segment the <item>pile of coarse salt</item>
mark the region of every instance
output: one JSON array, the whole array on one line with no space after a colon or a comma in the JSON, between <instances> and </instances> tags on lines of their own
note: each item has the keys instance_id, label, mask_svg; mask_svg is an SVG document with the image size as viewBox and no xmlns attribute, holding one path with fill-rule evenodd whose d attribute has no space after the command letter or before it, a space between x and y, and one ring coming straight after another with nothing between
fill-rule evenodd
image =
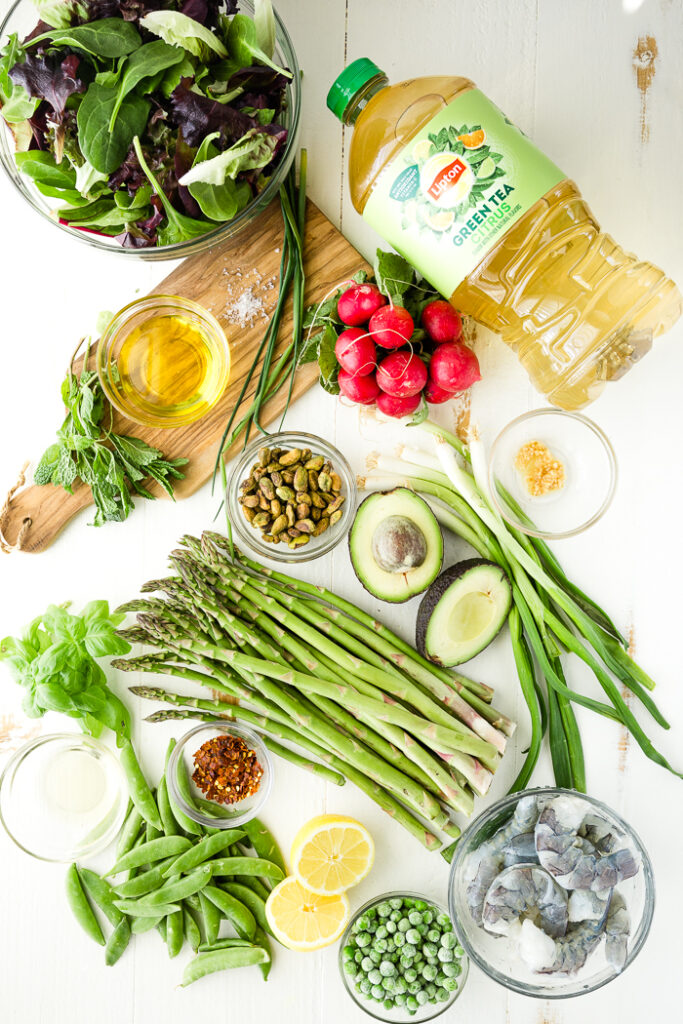
<instances>
[{"instance_id":1,"label":"pile of coarse salt","mask_svg":"<svg viewBox=\"0 0 683 1024\"><path fill-rule=\"evenodd\" d=\"M275 287L275 278L264 280L262 275L255 269L247 274L247 278L253 278L252 283L248 284L243 273L239 270L230 275L228 270L224 269L223 274L229 277L228 286L228 296L223 313L224 318L230 323L240 327L253 326L257 320L267 320L272 309L271 294Z\"/></svg>"}]
</instances>

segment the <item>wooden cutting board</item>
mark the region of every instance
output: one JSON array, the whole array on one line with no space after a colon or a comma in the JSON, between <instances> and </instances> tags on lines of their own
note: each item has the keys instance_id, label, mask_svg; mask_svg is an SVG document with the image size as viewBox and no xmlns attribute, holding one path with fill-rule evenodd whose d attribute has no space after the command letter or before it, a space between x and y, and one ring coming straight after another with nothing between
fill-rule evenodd
<instances>
[{"instance_id":1,"label":"wooden cutting board","mask_svg":"<svg viewBox=\"0 0 683 1024\"><path fill-rule=\"evenodd\" d=\"M279 203L273 201L259 217L234 238L206 252L188 258L155 288L157 294L173 294L193 299L211 310L225 331L231 350L231 381L218 405L205 418L187 426L170 429L156 429L139 426L114 412L114 431L134 435L163 451L167 457L189 457L184 479L174 487L177 499L195 493L213 474L217 447L268 322L260 315L248 326L238 326L231 310L242 291L250 291L262 300L265 312L269 314L276 301L283 228ZM73 496L53 485L26 487L15 492L0 515L0 531L7 545L33 554L46 549L75 515L92 502L90 488L83 484L75 486ZM321 300L329 290L361 269L369 269L367 263L312 202L308 202L305 239L306 305ZM317 381L317 363L303 365L295 375L292 398L293 402ZM265 427L280 418L287 402L286 386L264 408L261 421ZM290 314L284 318L278 342L278 354L291 338L292 321ZM258 378L256 374L235 421L250 405ZM159 498L166 495L153 483L149 487ZM53 441L52 435L45 436L45 448ZM242 447L240 439L228 457ZM117 529L112 523L104 529Z\"/></svg>"}]
</instances>

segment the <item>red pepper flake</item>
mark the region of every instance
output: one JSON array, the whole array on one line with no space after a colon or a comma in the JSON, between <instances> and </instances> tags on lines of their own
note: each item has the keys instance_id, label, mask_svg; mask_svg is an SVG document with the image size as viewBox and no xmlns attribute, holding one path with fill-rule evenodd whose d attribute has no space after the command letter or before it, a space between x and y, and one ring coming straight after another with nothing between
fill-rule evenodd
<instances>
[{"instance_id":1,"label":"red pepper flake","mask_svg":"<svg viewBox=\"0 0 683 1024\"><path fill-rule=\"evenodd\" d=\"M194 770L192 776L193 781L208 799L220 803L236 803L257 792L263 773L263 769L254 750L250 748L242 738L229 734L222 734L205 742L194 754Z\"/></svg>"}]
</instances>

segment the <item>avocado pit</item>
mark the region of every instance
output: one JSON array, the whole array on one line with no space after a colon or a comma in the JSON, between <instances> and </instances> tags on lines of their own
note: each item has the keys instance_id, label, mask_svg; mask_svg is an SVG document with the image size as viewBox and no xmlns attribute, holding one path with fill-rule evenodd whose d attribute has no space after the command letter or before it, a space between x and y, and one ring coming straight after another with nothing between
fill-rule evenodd
<instances>
[{"instance_id":1,"label":"avocado pit","mask_svg":"<svg viewBox=\"0 0 683 1024\"><path fill-rule=\"evenodd\" d=\"M427 557L427 542L423 533L414 521L403 515L390 515L376 526L372 538L372 554L377 565L386 572L397 573L407 572L422 565Z\"/></svg>"}]
</instances>

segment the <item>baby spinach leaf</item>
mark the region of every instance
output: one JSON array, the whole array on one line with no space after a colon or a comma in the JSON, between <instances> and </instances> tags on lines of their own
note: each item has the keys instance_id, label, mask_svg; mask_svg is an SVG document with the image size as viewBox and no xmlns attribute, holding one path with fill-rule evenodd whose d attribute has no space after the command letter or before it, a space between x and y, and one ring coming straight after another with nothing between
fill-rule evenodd
<instances>
[{"instance_id":1,"label":"baby spinach leaf","mask_svg":"<svg viewBox=\"0 0 683 1024\"><path fill-rule=\"evenodd\" d=\"M183 51L183 57L182 61L166 70L160 82L158 87L164 97L169 98L180 83L183 78L195 78L195 66L191 57Z\"/></svg>"},{"instance_id":2,"label":"baby spinach leaf","mask_svg":"<svg viewBox=\"0 0 683 1024\"><path fill-rule=\"evenodd\" d=\"M33 38L27 43L27 47L49 39L54 46L62 45L74 47L97 58L114 59L131 53L139 47L142 41L139 33L133 24L120 18L106 18L76 26L50 30Z\"/></svg>"},{"instance_id":3,"label":"baby spinach leaf","mask_svg":"<svg viewBox=\"0 0 683 1024\"><path fill-rule=\"evenodd\" d=\"M117 90L92 81L77 112L79 143L83 154L96 170L109 174L118 168L123 161L134 137L140 135L146 126L150 108L150 103L137 95L130 95L121 102L113 129L109 127L114 109L117 103Z\"/></svg>"},{"instance_id":4,"label":"baby spinach leaf","mask_svg":"<svg viewBox=\"0 0 683 1024\"><path fill-rule=\"evenodd\" d=\"M177 46L172 46L161 40L157 40L143 45L138 49L126 60L120 75L117 87L116 98L109 122L109 130L112 131L122 103L129 93L145 80L156 77L159 72L163 72L184 60L184 50Z\"/></svg>"},{"instance_id":5,"label":"baby spinach leaf","mask_svg":"<svg viewBox=\"0 0 683 1024\"><path fill-rule=\"evenodd\" d=\"M133 141L134 148L141 167L144 173L162 204L167 220L167 224L158 230L159 244L164 245L173 244L201 236L215 226L208 221L198 220L187 216L176 211L159 185L146 162L137 134Z\"/></svg>"},{"instance_id":6,"label":"baby spinach leaf","mask_svg":"<svg viewBox=\"0 0 683 1024\"><path fill-rule=\"evenodd\" d=\"M291 72L276 65L258 44L256 24L246 15L236 14L232 19L227 39L227 45L231 57L240 63L241 67L249 67L255 62L262 63L288 77L293 77Z\"/></svg>"},{"instance_id":7,"label":"baby spinach leaf","mask_svg":"<svg viewBox=\"0 0 683 1024\"><path fill-rule=\"evenodd\" d=\"M159 36L168 43L182 48L205 62L210 61L214 53L221 57L227 57L227 51L221 41L212 31L193 19L177 11L156 10L149 13L140 20L140 26L155 35Z\"/></svg>"},{"instance_id":8,"label":"baby spinach leaf","mask_svg":"<svg viewBox=\"0 0 683 1024\"><path fill-rule=\"evenodd\" d=\"M20 172L30 177L37 183L48 185L54 188L63 189L74 189L76 185L76 172L67 165L65 161L61 165L56 164L53 156L49 151L33 150L15 154L15 162Z\"/></svg>"}]
</instances>

